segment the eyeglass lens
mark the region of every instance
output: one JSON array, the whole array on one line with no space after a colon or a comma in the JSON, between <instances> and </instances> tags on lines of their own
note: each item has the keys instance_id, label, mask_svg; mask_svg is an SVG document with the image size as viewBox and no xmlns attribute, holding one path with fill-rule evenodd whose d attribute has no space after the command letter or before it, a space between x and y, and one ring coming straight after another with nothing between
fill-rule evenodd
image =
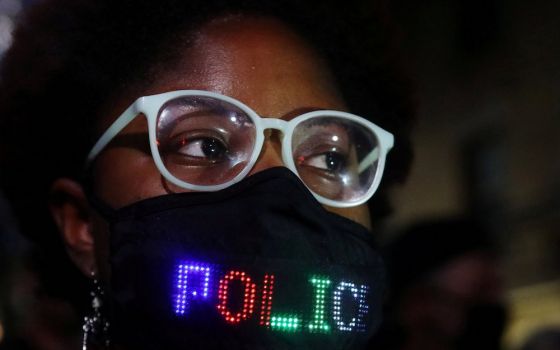
<instances>
[{"instance_id":1,"label":"eyeglass lens","mask_svg":"<svg viewBox=\"0 0 560 350\"><path fill-rule=\"evenodd\" d=\"M231 103L210 97L202 96L184 96L167 101L161 108L158 115L156 135L159 154L167 170L175 177L190 184L207 186L223 184L231 180L247 167L256 146L256 125L246 112ZM368 191L374 180L378 166L378 140L373 132L357 122L339 117L325 115L303 121L296 126L291 140L292 154L298 174L304 183L315 193L332 200L351 202L360 198Z\"/></svg>"},{"instance_id":2,"label":"eyeglass lens","mask_svg":"<svg viewBox=\"0 0 560 350\"><path fill-rule=\"evenodd\" d=\"M250 159L255 146L256 138L256 127L252 120L244 111L229 103L209 97L197 96L186 96L171 100L164 104L160 110L157 120L157 127L156 134L160 156L165 166L170 173L177 178L188 183L207 186L225 183L231 180L245 168Z\"/></svg>"},{"instance_id":3,"label":"eyeglass lens","mask_svg":"<svg viewBox=\"0 0 560 350\"><path fill-rule=\"evenodd\" d=\"M306 120L296 126L292 139L292 152L297 171L308 187L314 192L326 198L339 201L350 202L356 201L362 198L372 186L378 167L378 157L375 153L378 148L378 143L377 139L371 130L352 120L327 115Z\"/></svg>"}]
</instances>

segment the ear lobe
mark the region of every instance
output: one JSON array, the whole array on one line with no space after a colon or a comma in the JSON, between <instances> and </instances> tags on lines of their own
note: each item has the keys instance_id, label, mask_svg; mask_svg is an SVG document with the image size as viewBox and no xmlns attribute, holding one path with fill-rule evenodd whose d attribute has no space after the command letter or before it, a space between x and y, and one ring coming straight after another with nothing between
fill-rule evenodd
<instances>
[{"instance_id":1,"label":"ear lobe","mask_svg":"<svg viewBox=\"0 0 560 350\"><path fill-rule=\"evenodd\" d=\"M92 272L96 270L94 246L94 240L91 228L91 219L88 201L81 185L74 181L66 178L62 178L56 180L51 187L51 196L49 202L50 211L64 241L68 253L71 259L85 275L89 277Z\"/></svg>"}]
</instances>

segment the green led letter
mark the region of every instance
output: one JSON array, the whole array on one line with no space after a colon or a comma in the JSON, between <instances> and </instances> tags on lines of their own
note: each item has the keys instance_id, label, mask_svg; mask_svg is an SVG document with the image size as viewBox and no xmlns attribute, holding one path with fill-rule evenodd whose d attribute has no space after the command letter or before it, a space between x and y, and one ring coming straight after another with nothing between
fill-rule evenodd
<instances>
[{"instance_id":1,"label":"green led letter","mask_svg":"<svg viewBox=\"0 0 560 350\"><path fill-rule=\"evenodd\" d=\"M326 297L326 292L331 282L328 278L321 276L312 276L310 280L311 284L315 287L315 296L313 306L313 315L311 321L308 326L310 332L323 333L330 332L330 326L325 322L326 316L326 309L325 305Z\"/></svg>"},{"instance_id":2,"label":"green led letter","mask_svg":"<svg viewBox=\"0 0 560 350\"><path fill-rule=\"evenodd\" d=\"M294 315L279 315L281 316L272 315L270 321L270 328L281 331L286 331L290 332L299 331L301 327L301 319Z\"/></svg>"}]
</instances>

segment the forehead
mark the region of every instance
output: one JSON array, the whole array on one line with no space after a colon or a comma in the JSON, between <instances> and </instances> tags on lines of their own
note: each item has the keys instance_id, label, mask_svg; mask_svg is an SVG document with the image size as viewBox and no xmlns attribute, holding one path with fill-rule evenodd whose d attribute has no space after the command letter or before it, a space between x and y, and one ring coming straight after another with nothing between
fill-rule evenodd
<instances>
[{"instance_id":1,"label":"forehead","mask_svg":"<svg viewBox=\"0 0 560 350\"><path fill-rule=\"evenodd\" d=\"M299 36L284 24L272 18L240 16L231 16L213 20L200 28L197 32L189 49L184 51L178 64L165 72L158 81L159 88L175 89L186 86L193 86L198 88L217 92L237 98L257 109L262 108L261 113L269 115L279 115L287 111L274 109L274 105L290 103L294 95L300 95L313 104L325 99L326 95L332 100L338 95L328 68L319 55Z\"/></svg>"},{"instance_id":2,"label":"forehead","mask_svg":"<svg viewBox=\"0 0 560 350\"><path fill-rule=\"evenodd\" d=\"M344 109L343 103L327 65L322 58L304 39L283 23L273 18L242 15L231 15L210 20L188 35L184 35L168 49L176 51L174 60L156 64L151 73L151 83L133 96L128 96L117 103L120 112L112 114L112 120L137 97L176 90L191 89L207 90L227 95L240 100L248 105L261 115L272 116L284 116L298 109L315 108Z\"/></svg>"}]
</instances>

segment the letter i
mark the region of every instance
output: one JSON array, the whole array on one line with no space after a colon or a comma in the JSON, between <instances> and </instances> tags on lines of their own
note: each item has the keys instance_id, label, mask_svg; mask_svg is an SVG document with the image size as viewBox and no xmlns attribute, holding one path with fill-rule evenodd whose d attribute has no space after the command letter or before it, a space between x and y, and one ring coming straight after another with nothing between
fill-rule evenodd
<instances>
[{"instance_id":1,"label":"letter i","mask_svg":"<svg viewBox=\"0 0 560 350\"><path fill-rule=\"evenodd\" d=\"M308 326L311 332L325 333L330 331L330 326L325 322L326 314L325 302L326 296L326 290L331 283L331 282L328 278L317 276L312 276L310 281L315 288L315 295L313 309L313 315L312 320Z\"/></svg>"}]
</instances>

